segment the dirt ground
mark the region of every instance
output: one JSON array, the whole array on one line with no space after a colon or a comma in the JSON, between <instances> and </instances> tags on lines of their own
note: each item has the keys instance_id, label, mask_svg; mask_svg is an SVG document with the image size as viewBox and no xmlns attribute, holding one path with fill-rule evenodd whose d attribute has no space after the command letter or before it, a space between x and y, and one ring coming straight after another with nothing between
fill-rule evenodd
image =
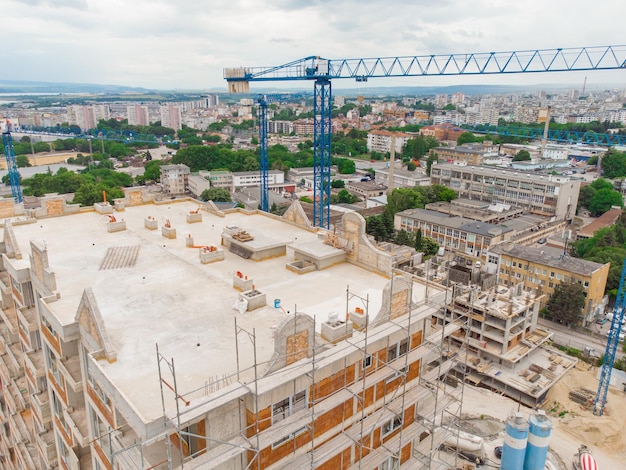
<instances>
[{"instance_id":1,"label":"dirt ground","mask_svg":"<svg viewBox=\"0 0 626 470\"><path fill-rule=\"evenodd\" d=\"M623 427L626 422L626 393L613 387L610 389L604 415L600 417L593 415L593 407L585 409L579 404L569 399L569 390L577 388L584 388L596 391L598 384L596 377L598 369L579 362L578 367L572 370L551 389L543 408L551 417L553 425L549 446L550 450L549 459L557 469L568 470L572 469L572 462L580 444L589 446L601 470L609 470L625 468L623 463L626 458L626 434ZM463 413L466 423L464 430L485 437L485 449L491 465L499 465L499 460L495 459L493 452L494 447L502 444L504 433L504 422L509 414L518 410L528 416L532 411L512 400L490 391L466 385L464 390Z\"/></svg>"}]
</instances>

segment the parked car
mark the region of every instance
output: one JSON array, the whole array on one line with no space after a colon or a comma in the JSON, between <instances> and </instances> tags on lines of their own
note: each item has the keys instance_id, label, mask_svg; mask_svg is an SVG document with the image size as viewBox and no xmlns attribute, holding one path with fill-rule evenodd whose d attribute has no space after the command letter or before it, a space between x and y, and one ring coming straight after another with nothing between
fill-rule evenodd
<instances>
[{"instance_id":1,"label":"parked car","mask_svg":"<svg viewBox=\"0 0 626 470\"><path fill-rule=\"evenodd\" d=\"M547 238L543 237L538 240L539 245L540 244L545 244L547 242Z\"/></svg>"},{"instance_id":2,"label":"parked car","mask_svg":"<svg viewBox=\"0 0 626 470\"><path fill-rule=\"evenodd\" d=\"M608 321L607 318L603 317L602 317L595 320L595 323L602 325L606 323Z\"/></svg>"},{"instance_id":3,"label":"parked car","mask_svg":"<svg viewBox=\"0 0 626 470\"><path fill-rule=\"evenodd\" d=\"M502 455L503 446L496 446L494 449L494 453L496 458L500 459Z\"/></svg>"}]
</instances>

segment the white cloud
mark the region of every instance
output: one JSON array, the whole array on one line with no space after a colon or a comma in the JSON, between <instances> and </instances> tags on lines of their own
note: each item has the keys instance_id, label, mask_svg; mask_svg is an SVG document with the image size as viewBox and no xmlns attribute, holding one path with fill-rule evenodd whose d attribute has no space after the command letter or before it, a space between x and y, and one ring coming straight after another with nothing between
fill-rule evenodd
<instances>
[{"instance_id":1,"label":"white cloud","mask_svg":"<svg viewBox=\"0 0 626 470\"><path fill-rule=\"evenodd\" d=\"M573 0L511 2L502 0L477 0L473 2L409 0L275 0L270 2L262 0L132 0L4 0L2 10L5 63L12 64L0 72L0 79L109 83L157 88L193 88L226 87L221 74L224 67L277 65L311 55L335 58L501 51L545 48L623 44L621 28L610 20L626 16L626 4L614 2L604 8L599 1L591 8L588 2ZM510 83L578 80L575 74L543 74L539 76L507 77ZM391 79L375 83L381 85L455 83L451 78ZM470 83L493 83L505 77L471 78ZM623 80L620 70L612 75L614 81ZM457 77L458 82L468 83L468 77Z\"/></svg>"}]
</instances>

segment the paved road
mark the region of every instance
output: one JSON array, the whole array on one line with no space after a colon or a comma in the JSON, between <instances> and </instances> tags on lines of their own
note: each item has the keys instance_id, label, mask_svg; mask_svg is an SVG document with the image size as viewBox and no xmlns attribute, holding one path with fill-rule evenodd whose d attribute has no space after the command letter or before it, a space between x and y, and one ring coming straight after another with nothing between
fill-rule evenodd
<instances>
[{"instance_id":1,"label":"paved road","mask_svg":"<svg viewBox=\"0 0 626 470\"><path fill-rule=\"evenodd\" d=\"M538 320L539 325L553 332L555 341L560 344L576 348L583 351L586 346L593 347L597 356L601 356L606 350L607 339L605 334L611 324L607 322L603 325L593 324L590 330L580 331L573 330L563 325L543 319ZM623 358L624 354L620 346L617 353L617 358Z\"/></svg>"}]
</instances>

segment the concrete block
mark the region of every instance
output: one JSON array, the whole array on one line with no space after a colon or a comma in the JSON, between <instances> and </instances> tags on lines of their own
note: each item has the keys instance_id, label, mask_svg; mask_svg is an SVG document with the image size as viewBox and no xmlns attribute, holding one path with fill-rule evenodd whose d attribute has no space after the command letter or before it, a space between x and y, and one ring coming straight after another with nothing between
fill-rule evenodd
<instances>
[{"instance_id":1,"label":"concrete block","mask_svg":"<svg viewBox=\"0 0 626 470\"><path fill-rule=\"evenodd\" d=\"M190 213L186 215L186 222L189 223L201 223L202 221L202 214L198 213Z\"/></svg>"},{"instance_id":2,"label":"concrete block","mask_svg":"<svg viewBox=\"0 0 626 470\"><path fill-rule=\"evenodd\" d=\"M247 311L251 311L266 306L266 294L255 289L239 293L239 299L244 299L248 302L247 307Z\"/></svg>"},{"instance_id":3,"label":"concrete block","mask_svg":"<svg viewBox=\"0 0 626 470\"><path fill-rule=\"evenodd\" d=\"M352 336L353 330L353 322L349 320L345 322L337 321L326 321L321 324L321 336L329 342L336 343L342 340Z\"/></svg>"},{"instance_id":4,"label":"concrete block","mask_svg":"<svg viewBox=\"0 0 626 470\"><path fill-rule=\"evenodd\" d=\"M167 227L163 226L162 228L161 226L162 236L169 239L175 239L177 235L176 234L176 230L175 228Z\"/></svg>"},{"instance_id":5,"label":"concrete block","mask_svg":"<svg viewBox=\"0 0 626 470\"><path fill-rule=\"evenodd\" d=\"M112 214L114 210L113 206L107 203L95 203L94 205L94 209L97 213L102 214Z\"/></svg>"},{"instance_id":6,"label":"concrete block","mask_svg":"<svg viewBox=\"0 0 626 470\"><path fill-rule=\"evenodd\" d=\"M193 247L194 245L194 239L193 239L190 234L185 240L186 242L186 247Z\"/></svg>"},{"instance_id":7,"label":"concrete block","mask_svg":"<svg viewBox=\"0 0 626 470\"><path fill-rule=\"evenodd\" d=\"M224 260L225 256L223 249L217 249L213 251L210 251L205 248L201 248L199 251L199 257L202 264L207 264L218 261Z\"/></svg>"},{"instance_id":8,"label":"concrete block","mask_svg":"<svg viewBox=\"0 0 626 470\"><path fill-rule=\"evenodd\" d=\"M123 219L122 221L108 222L107 225L107 232L112 233L126 230L126 223Z\"/></svg>"},{"instance_id":9,"label":"concrete block","mask_svg":"<svg viewBox=\"0 0 626 470\"><path fill-rule=\"evenodd\" d=\"M255 282L251 279L246 279L244 276L240 277L234 274L233 279L233 287L238 290L243 292L251 290L254 283Z\"/></svg>"},{"instance_id":10,"label":"concrete block","mask_svg":"<svg viewBox=\"0 0 626 470\"><path fill-rule=\"evenodd\" d=\"M144 218L144 227L150 230L157 230L158 228L158 222L156 219L147 217L148 218Z\"/></svg>"},{"instance_id":11,"label":"concrete block","mask_svg":"<svg viewBox=\"0 0 626 470\"><path fill-rule=\"evenodd\" d=\"M354 310L349 313L350 320L352 321L356 329L361 330L365 328L367 321L367 314L361 309L358 311Z\"/></svg>"}]
</instances>

